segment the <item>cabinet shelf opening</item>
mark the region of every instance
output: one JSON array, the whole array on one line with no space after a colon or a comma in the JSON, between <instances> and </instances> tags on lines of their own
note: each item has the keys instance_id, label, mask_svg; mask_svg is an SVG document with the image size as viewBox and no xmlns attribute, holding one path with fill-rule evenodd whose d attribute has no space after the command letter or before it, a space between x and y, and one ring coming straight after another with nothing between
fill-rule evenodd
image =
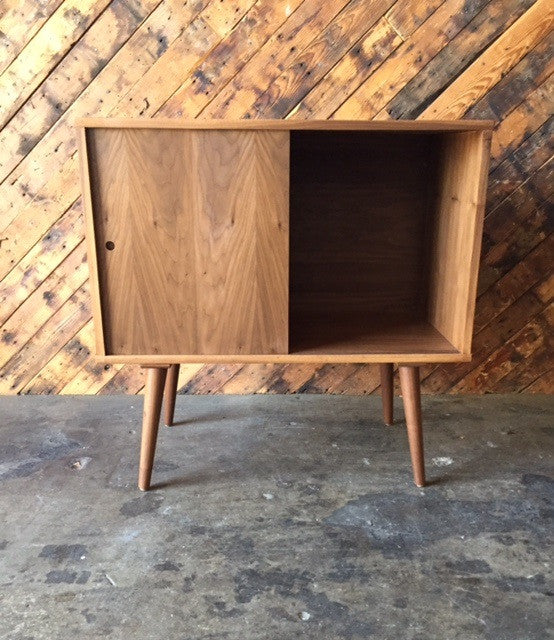
<instances>
[{"instance_id":1,"label":"cabinet shelf opening","mask_svg":"<svg viewBox=\"0 0 554 640\"><path fill-rule=\"evenodd\" d=\"M296 354L460 353L465 346L456 328L456 320L447 308L451 293L462 294L455 264L463 257L464 224L469 224L459 206L470 174L458 175L477 139L458 132L292 131L290 143L290 200L289 353Z\"/></svg>"}]
</instances>

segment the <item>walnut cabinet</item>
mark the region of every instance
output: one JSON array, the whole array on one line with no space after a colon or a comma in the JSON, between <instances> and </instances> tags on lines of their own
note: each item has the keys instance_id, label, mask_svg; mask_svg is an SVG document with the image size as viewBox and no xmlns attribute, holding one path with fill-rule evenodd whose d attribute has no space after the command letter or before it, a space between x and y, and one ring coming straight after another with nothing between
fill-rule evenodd
<instances>
[{"instance_id":1,"label":"walnut cabinet","mask_svg":"<svg viewBox=\"0 0 554 640\"><path fill-rule=\"evenodd\" d=\"M416 485L424 485L424 475L418 364L469 361L492 122L477 121L355 121L210 121L85 119L78 122L97 357L107 363L136 363L148 368L139 478L140 489L149 488L162 400L165 395L166 423L172 423L179 362L354 362L380 364L385 422L392 423L392 363L398 363Z\"/></svg>"}]
</instances>

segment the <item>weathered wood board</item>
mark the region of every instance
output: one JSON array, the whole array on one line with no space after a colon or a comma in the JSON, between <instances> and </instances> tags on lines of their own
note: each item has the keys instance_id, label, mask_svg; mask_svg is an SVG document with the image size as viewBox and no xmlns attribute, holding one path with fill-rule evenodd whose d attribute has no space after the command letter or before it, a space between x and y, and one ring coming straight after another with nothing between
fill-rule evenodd
<instances>
[{"instance_id":1,"label":"weathered wood board","mask_svg":"<svg viewBox=\"0 0 554 640\"><path fill-rule=\"evenodd\" d=\"M174 0L85 0L58 0L37 4L24 0L0 16L0 393L138 393L145 382L139 367L97 364L90 357L93 339L84 247L75 119L81 116L223 118L483 118L496 120L486 211L472 362L426 368L422 388L428 392L542 392L554 390L548 335L552 330L552 239L549 221L553 185L552 140L553 4L547 0L431 0L421 1L358 0L254 0L178 2ZM379 387L376 369L357 365L194 365L182 367L180 385L186 393L310 392L371 393Z\"/></svg>"}]
</instances>

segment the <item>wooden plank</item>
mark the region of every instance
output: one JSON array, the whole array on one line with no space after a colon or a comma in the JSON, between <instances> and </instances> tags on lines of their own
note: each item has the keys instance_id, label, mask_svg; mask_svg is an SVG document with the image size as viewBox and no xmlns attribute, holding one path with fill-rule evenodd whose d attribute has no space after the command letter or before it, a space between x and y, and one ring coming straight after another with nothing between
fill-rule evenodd
<instances>
[{"instance_id":1,"label":"wooden plank","mask_svg":"<svg viewBox=\"0 0 554 640\"><path fill-rule=\"evenodd\" d=\"M1 336L0 367L5 366L11 358L15 356L20 349L45 323L52 316L62 307L75 290L82 286L88 277L88 271L82 242L68 257L64 262L63 268L54 272L47 278L41 284L2 325Z\"/></svg>"},{"instance_id":2,"label":"wooden plank","mask_svg":"<svg viewBox=\"0 0 554 640\"><path fill-rule=\"evenodd\" d=\"M168 96L172 94L181 86L183 75L192 73L199 61L211 51L220 40L221 36L211 28L203 12L188 27L183 33L152 66L132 88L125 97L123 103L118 110L118 116L132 116L138 113L141 117L153 115L166 100ZM227 12L232 14L225 20L230 30L235 24L251 6L253 0L244 0L237 6L226 3Z\"/></svg>"},{"instance_id":3,"label":"wooden plank","mask_svg":"<svg viewBox=\"0 0 554 640\"><path fill-rule=\"evenodd\" d=\"M333 389L334 385L339 385L357 370L358 366L354 364L325 364L313 371L313 375L298 388L298 393L333 393Z\"/></svg>"},{"instance_id":4,"label":"wooden plank","mask_svg":"<svg viewBox=\"0 0 554 640\"><path fill-rule=\"evenodd\" d=\"M485 253L489 251L499 242L507 241L510 235L516 232L521 221L525 220L535 211L542 208L546 209L554 191L554 158L551 158L535 172L486 216L485 221L485 232L483 242Z\"/></svg>"},{"instance_id":5,"label":"wooden plank","mask_svg":"<svg viewBox=\"0 0 554 640\"><path fill-rule=\"evenodd\" d=\"M442 92L465 68L479 56L480 52L494 40L533 4L534 0L494 0L489 3L404 87L386 107L386 111L392 119L405 118L412 119L417 118L429 102Z\"/></svg>"},{"instance_id":6,"label":"wooden plank","mask_svg":"<svg viewBox=\"0 0 554 640\"><path fill-rule=\"evenodd\" d=\"M56 10L63 0L18 0L11 2L11 6L5 5L4 10L0 18L0 73L3 72L41 28L43 25Z\"/></svg>"},{"instance_id":7,"label":"wooden plank","mask_svg":"<svg viewBox=\"0 0 554 640\"><path fill-rule=\"evenodd\" d=\"M554 237L550 235L534 249L520 262L504 275L479 298L475 318L475 330L479 330L506 309L526 291L540 281L549 270L551 266L552 253L554 249Z\"/></svg>"},{"instance_id":8,"label":"wooden plank","mask_svg":"<svg viewBox=\"0 0 554 640\"><path fill-rule=\"evenodd\" d=\"M513 363L519 363L522 359L531 358L537 351L544 352L545 341L553 325L553 314L554 308L552 305L531 321L509 341L493 354L480 366L467 375L452 388L452 392L474 392L485 389L503 379L512 369Z\"/></svg>"},{"instance_id":9,"label":"wooden plank","mask_svg":"<svg viewBox=\"0 0 554 640\"><path fill-rule=\"evenodd\" d=\"M486 4L485 0L472 3L470 7L461 0L447 0L400 46L392 54L331 116L336 119L349 119L372 118L401 90L403 86L417 74L471 19Z\"/></svg>"},{"instance_id":10,"label":"wooden plank","mask_svg":"<svg viewBox=\"0 0 554 640\"><path fill-rule=\"evenodd\" d=\"M0 393L18 393L41 369L81 328L90 319L90 311L88 307L89 294L85 284L75 292L67 301L36 333L32 342L28 342L9 360L0 373Z\"/></svg>"},{"instance_id":11,"label":"wooden plank","mask_svg":"<svg viewBox=\"0 0 554 640\"><path fill-rule=\"evenodd\" d=\"M60 393L65 385L67 378L73 376L77 370L81 369L93 350L94 337L91 324L87 322L51 360L44 365L38 373L19 391L23 394L49 394Z\"/></svg>"},{"instance_id":12,"label":"wooden plank","mask_svg":"<svg viewBox=\"0 0 554 640\"><path fill-rule=\"evenodd\" d=\"M380 378L379 367L364 365L356 365L355 370L349 375L337 383L332 381L332 392L337 394L354 395L367 395L375 392L380 387Z\"/></svg>"},{"instance_id":13,"label":"wooden plank","mask_svg":"<svg viewBox=\"0 0 554 640\"><path fill-rule=\"evenodd\" d=\"M249 10L255 4L256 0L235 0L232 2L213 2L208 5L203 13L203 20L211 29L215 33L219 36L218 40L223 38L232 31L238 22L242 20Z\"/></svg>"},{"instance_id":14,"label":"wooden plank","mask_svg":"<svg viewBox=\"0 0 554 640\"><path fill-rule=\"evenodd\" d=\"M493 87L467 111L464 117L490 119L499 121L506 117L535 87L543 83L554 72L554 59L551 52L554 47L554 33L548 35L517 64Z\"/></svg>"},{"instance_id":15,"label":"wooden plank","mask_svg":"<svg viewBox=\"0 0 554 640\"><path fill-rule=\"evenodd\" d=\"M365 33L390 6L394 0L352 0L313 41L285 66L280 75L276 77L245 112L243 118L258 118L261 114L265 118L279 118L285 116L307 93L312 83L318 82Z\"/></svg>"},{"instance_id":16,"label":"wooden plank","mask_svg":"<svg viewBox=\"0 0 554 640\"><path fill-rule=\"evenodd\" d=\"M252 364L242 366L239 371L223 383L218 389L218 393L231 394L250 394L259 392L265 385L273 373L273 365L269 364Z\"/></svg>"},{"instance_id":17,"label":"wooden plank","mask_svg":"<svg viewBox=\"0 0 554 640\"><path fill-rule=\"evenodd\" d=\"M497 243L483 256L480 275L481 282L480 286L482 291L495 282L525 257L531 250L542 242L551 231L551 222L546 207L539 207L532 211L530 215L519 222L515 231L502 241Z\"/></svg>"},{"instance_id":18,"label":"wooden plank","mask_svg":"<svg viewBox=\"0 0 554 640\"><path fill-rule=\"evenodd\" d=\"M16 58L0 75L0 128L4 126L65 55L74 44L104 10L108 5L110 0L64 0L39 31L27 44Z\"/></svg>"},{"instance_id":19,"label":"wooden plank","mask_svg":"<svg viewBox=\"0 0 554 640\"><path fill-rule=\"evenodd\" d=\"M554 111L554 73L539 86L515 109L497 126L493 134L491 150L492 161L490 166L494 168L519 147L523 141L531 135L548 120Z\"/></svg>"},{"instance_id":20,"label":"wooden plank","mask_svg":"<svg viewBox=\"0 0 554 640\"><path fill-rule=\"evenodd\" d=\"M107 118L95 118L86 117L75 120L75 126L108 129L151 129L160 130L164 129L181 130L233 130L294 131L317 130L334 131L364 131L431 132L483 131L492 130L495 122L483 120L442 120L396 121L318 120L302 121L271 119L255 120L234 120L230 119L196 120L177 120L162 118L148 119L111 117Z\"/></svg>"},{"instance_id":21,"label":"wooden plank","mask_svg":"<svg viewBox=\"0 0 554 640\"><path fill-rule=\"evenodd\" d=\"M203 119L210 118L229 119L242 117L259 95L259 79L262 78L265 86L272 82L279 74L281 70L318 36L321 30L325 28L346 5L348 0L332 0L322 3L317 0L305 0L283 25L246 64L223 90L219 92L201 113Z\"/></svg>"},{"instance_id":22,"label":"wooden plank","mask_svg":"<svg viewBox=\"0 0 554 640\"><path fill-rule=\"evenodd\" d=\"M344 344L332 345L330 349L298 351L292 354L243 354L238 357L234 354L201 355L193 354L176 355L170 354L130 356L97 356L97 361L109 364L119 363L149 366L171 364L184 362L189 363L223 364L236 363L239 359L241 364L258 363L289 363L293 364L304 363L316 364L327 363L355 364L366 363L376 364L392 362L412 363L433 362L457 362L469 360L470 356L457 351L446 340L426 326L422 328L417 326L398 339L389 332L375 335L375 341L368 340L355 348L352 353L345 349ZM413 337L415 333L416 341L422 343L422 350L413 350ZM387 334L390 342L382 340ZM394 342L399 347L396 351Z\"/></svg>"},{"instance_id":23,"label":"wooden plank","mask_svg":"<svg viewBox=\"0 0 554 640\"><path fill-rule=\"evenodd\" d=\"M521 390L527 393L539 394L540 393L547 394L551 394L554 387L554 367L546 372L525 388Z\"/></svg>"},{"instance_id":24,"label":"wooden plank","mask_svg":"<svg viewBox=\"0 0 554 640\"><path fill-rule=\"evenodd\" d=\"M0 145L5 150L0 159L0 181L4 180L41 139L48 130L72 104L79 96L82 91L98 74L107 62L120 48L134 30L160 0L152 0L127 2L116 0L102 14L75 45L70 56L65 56L39 88L30 82L20 96L7 104L13 104L16 111L33 92L33 94L9 124L0 133ZM18 92L21 84L26 82L25 77L14 81L9 75L9 68L4 75L8 87L15 83L14 92ZM80 0L71 0L75 6L68 14L72 21L78 20ZM21 64L24 70L33 69L34 61L24 59ZM107 4L106 0L85 0L89 3L95 2L100 8ZM55 43L57 39L46 33L47 42ZM5 115L4 124L13 111ZM64 14L64 4L58 9ZM38 77L39 82L45 78Z\"/></svg>"},{"instance_id":25,"label":"wooden plank","mask_svg":"<svg viewBox=\"0 0 554 640\"><path fill-rule=\"evenodd\" d=\"M97 392L99 395L120 394L137 394L143 391L146 380L146 369L135 366L124 366L119 369Z\"/></svg>"},{"instance_id":26,"label":"wooden plank","mask_svg":"<svg viewBox=\"0 0 554 640\"><path fill-rule=\"evenodd\" d=\"M419 0L408 0L403 2L396 2L386 14L385 19L399 36L402 40L406 40L415 30L425 22L440 5L444 3L444 0L427 0L424 3Z\"/></svg>"},{"instance_id":27,"label":"wooden plank","mask_svg":"<svg viewBox=\"0 0 554 640\"><path fill-rule=\"evenodd\" d=\"M552 355L552 344L548 340L548 335L551 335L554 325L551 317L544 322L540 322L541 317L535 326L536 334L530 336L530 339L537 338L541 341L531 350L527 344L527 356L524 358L516 358L507 374L496 381L495 386L499 393L509 393L520 392L525 389L538 378L542 377L550 371L553 362ZM531 357L533 361L533 367L528 367L528 361Z\"/></svg>"},{"instance_id":28,"label":"wooden plank","mask_svg":"<svg viewBox=\"0 0 554 640\"><path fill-rule=\"evenodd\" d=\"M554 8L549 0L537 0L534 5L508 29L476 60L422 112L420 118L451 118L462 117L467 110L501 79L504 74L514 66L548 34L552 31L554 24Z\"/></svg>"},{"instance_id":29,"label":"wooden plank","mask_svg":"<svg viewBox=\"0 0 554 640\"><path fill-rule=\"evenodd\" d=\"M192 74L185 78L178 90L171 96L159 110L158 114L165 117L194 118L252 57L258 50L262 48L272 35L288 18L296 9L303 0L258 0L243 19L234 27L227 37L223 40L201 60Z\"/></svg>"},{"instance_id":30,"label":"wooden plank","mask_svg":"<svg viewBox=\"0 0 554 640\"><path fill-rule=\"evenodd\" d=\"M90 175L91 170L87 140L86 130L82 129L78 132L79 142L80 174L82 189L82 198L86 229L87 255L87 261L89 268L92 313L95 327L95 353L104 355L106 351L106 344L101 302L101 294L99 286L100 281L98 263L96 233L93 209Z\"/></svg>"},{"instance_id":31,"label":"wooden plank","mask_svg":"<svg viewBox=\"0 0 554 640\"><path fill-rule=\"evenodd\" d=\"M553 302L554 296L554 273L550 273L548 277L542 282L537 285L534 289L538 298L545 304Z\"/></svg>"},{"instance_id":32,"label":"wooden plank","mask_svg":"<svg viewBox=\"0 0 554 640\"><path fill-rule=\"evenodd\" d=\"M382 18L371 28L315 86L309 90L307 94L286 117L298 119L319 118L328 118L365 79L376 70L379 66L403 41L401 37L386 18Z\"/></svg>"},{"instance_id":33,"label":"wooden plank","mask_svg":"<svg viewBox=\"0 0 554 640\"><path fill-rule=\"evenodd\" d=\"M466 354L470 353L482 231L491 133L475 133L451 134L446 140L441 164L443 168L439 189L437 219L433 233L434 237L430 269L429 320L457 349Z\"/></svg>"},{"instance_id":34,"label":"wooden plank","mask_svg":"<svg viewBox=\"0 0 554 640\"><path fill-rule=\"evenodd\" d=\"M530 175L548 161L554 153L554 117L551 117L536 131L531 135L513 152L492 171L489 177L487 200L487 210L492 211L507 197L528 180Z\"/></svg>"},{"instance_id":35,"label":"wooden plank","mask_svg":"<svg viewBox=\"0 0 554 640\"><path fill-rule=\"evenodd\" d=\"M181 393L186 394L210 394L217 393L223 384L237 374L242 365L232 364L225 364L221 365L205 365L202 370L182 388Z\"/></svg>"},{"instance_id":36,"label":"wooden plank","mask_svg":"<svg viewBox=\"0 0 554 640\"><path fill-rule=\"evenodd\" d=\"M25 192L20 194L19 198L28 202L27 207L20 203L21 208L17 209L14 203L13 218L0 233L3 240L2 252L0 254L0 279L4 277L17 267L20 261L28 252L32 252L42 238L48 237L50 228L57 224L64 212L70 210L80 210L82 203L76 201L79 196L78 167L76 152L66 167L67 171L54 171L46 187L41 194L25 199Z\"/></svg>"},{"instance_id":37,"label":"wooden plank","mask_svg":"<svg viewBox=\"0 0 554 640\"><path fill-rule=\"evenodd\" d=\"M287 351L288 277L288 134L282 132L168 131L90 129L89 148L101 297L103 302L105 347L108 354L217 354L282 353ZM114 243L114 251L106 251L107 243ZM145 237L151 250L145 253ZM253 236L254 244L243 241Z\"/></svg>"},{"instance_id":38,"label":"wooden plank","mask_svg":"<svg viewBox=\"0 0 554 640\"><path fill-rule=\"evenodd\" d=\"M65 259L74 248L83 242L84 229L82 227L80 203L77 203L62 216L32 248L26 255L24 259L18 263L0 283L0 324L4 323L24 301Z\"/></svg>"},{"instance_id":39,"label":"wooden plank","mask_svg":"<svg viewBox=\"0 0 554 640\"><path fill-rule=\"evenodd\" d=\"M63 395L90 394L96 394L122 369L124 365L113 365L97 363L94 358L89 358L80 369L78 369L74 376L64 376L64 385L59 389L59 393ZM83 328L88 327L88 330L92 335L93 331L92 321Z\"/></svg>"},{"instance_id":40,"label":"wooden plank","mask_svg":"<svg viewBox=\"0 0 554 640\"><path fill-rule=\"evenodd\" d=\"M304 382L310 378L317 366L312 363L304 364L296 364L274 365L274 374L266 381L265 388L268 393L297 393Z\"/></svg>"}]
</instances>

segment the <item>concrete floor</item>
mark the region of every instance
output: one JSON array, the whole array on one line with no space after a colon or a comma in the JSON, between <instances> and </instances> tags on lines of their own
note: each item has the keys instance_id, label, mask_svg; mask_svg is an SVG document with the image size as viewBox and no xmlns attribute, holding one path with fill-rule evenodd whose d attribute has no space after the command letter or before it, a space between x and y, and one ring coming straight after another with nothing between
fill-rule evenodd
<instances>
[{"instance_id":1,"label":"concrete floor","mask_svg":"<svg viewBox=\"0 0 554 640\"><path fill-rule=\"evenodd\" d=\"M155 489L143 495L135 488L142 399L135 397L0 397L0 637L12 640L86 638L194 640L221 639L437 639L544 640L552 627L552 578L548 566L552 510L552 399L535 397L424 398L424 411L429 487L421 491L412 484L406 436L399 404L397 427L381 425L379 398L314 396L196 397L178 396L176 419L184 421L171 429L161 427L154 476Z\"/></svg>"}]
</instances>

